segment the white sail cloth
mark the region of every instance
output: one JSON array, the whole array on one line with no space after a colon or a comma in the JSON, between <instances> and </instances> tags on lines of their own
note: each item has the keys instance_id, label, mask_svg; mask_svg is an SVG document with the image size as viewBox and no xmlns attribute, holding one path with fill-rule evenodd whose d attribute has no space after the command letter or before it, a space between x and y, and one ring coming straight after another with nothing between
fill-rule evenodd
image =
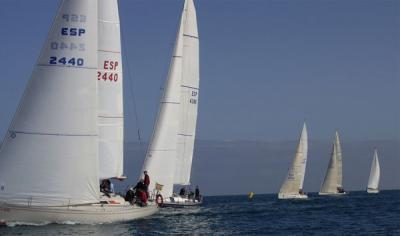
<instances>
[{"instance_id":1,"label":"white sail cloth","mask_svg":"<svg viewBox=\"0 0 400 236\"><path fill-rule=\"evenodd\" d=\"M188 0L185 5L183 14L186 13L183 31L183 62L181 86L180 109L179 126L177 146L177 155L175 169L174 180L174 184L189 185L190 181L196 129L199 91L199 40L198 33L196 12L194 4L192 0Z\"/></svg>"},{"instance_id":2,"label":"white sail cloth","mask_svg":"<svg viewBox=\"0 0 400 236\"><path fill-rule=\"evenodd\" d=\"M325 178L320 191L322 193L338 193L338 189L342 189L342 156L339 135L337 131L335 135L335 140L333 145L333 149L331 157L328 168L326 173Z\"/></svg>"},{"instance_id":3,"label":"white sail cloth","mask_svg":"<svg viewBox=\"0 0 400 236\"><path fill-rule=\"evenodd\" d=\"M380 165L379 163L377 150L375 148L374 152L373 161L372 161L370 174L368 182L368 189L378 190L380 178Z\"/></svg>"},{"instance_id":4,"label":"white sail cloth","mask_svg":"<svg viewBox=\"0 0 400 236\"><path fill-rule=\"evenodd\" d=\"M291 166L286 177L285 181L281 187L279 193L288 194L299 194L299 190L302 190L305 173L305 169L307 160L308 144L308 138L306 124L304 123L302 131L299 140L296 153Z\"/></svg>"},{"instance_id":5,"label":"white sail cloth","mask_svg":"<svg viewBox=\"0 0 400 236\"><path fill-rule=\"evenodd\" d=\"M121 177L123 174L123 134L124 117L123 106L123 80L121 51L120 28L118 5L117 0L99 0L98 23L98 70L97 74L98 88L98 117L99 139L99 160L100 164L99 175L100 179L116 177Z\"/></svg>"},{"instance_id":6,"label":"white sail cloth","mask_svg":"<svg viewBox=\"0 0 400 236\"><path fill-rule=\"evenodd\" d=\"M99 194L98 177L97 97L97 83L95 79L97 70L97 0L64 0L61 4L42 51L15 115L13 121L8 130L0 152L0 202L21 205L58 205L77 204L97 202Z\"/></svg>"},{"instance_id":7,"label":"white sail cloth","mask_svg":"<svg viewBox=\"0 0 400 236\"><path fill-rule=\"evenodd\" d=\"M161 100L156 122L154 127L153 134L151 139L142 171L146 170L151 178L149 189L151 191L155 189L157 184L163 185L162 190L159 192L164 196L171 196L173 192L173 184L176 161L176 152L177 135L179 126L180 92L180 88L182 77L182 62L183 40L183 22L185 22L185 16L183 13L179 29L177 34L174 51L170 66L168 77L165 83L163 96Z\"/></svg>"}]
</instances>

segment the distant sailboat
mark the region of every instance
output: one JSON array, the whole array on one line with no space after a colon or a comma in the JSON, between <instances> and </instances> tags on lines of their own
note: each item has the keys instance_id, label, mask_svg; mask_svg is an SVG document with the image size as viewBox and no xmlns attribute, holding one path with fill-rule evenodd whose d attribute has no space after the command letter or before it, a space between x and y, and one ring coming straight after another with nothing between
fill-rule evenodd
<instances>
[{"instance_id":1,"label":"distant sailboat","mask_svg":"<svg viewBox=\"0 0 400 236\"><path fill-rule=\"evenodd\" d=\"M368 193L379 193L379 188L378 190L380 178L380 165L379 163L377 149L375 149L371 167L367 190Z\"/></svg>"},{"instance_id":2,"label":"distant sailboat","mask_svg":"<svg viewBox=\"0 0 400 236\"><path fill-rule=\"evenodd\" d=\"M342 181L342 154L338 131L335 134L335 140L333 146L332 153L328 168L326 173L325 178L320 191L318 195L341 195L346 194L346 193L343 188Z\"/></svg>"},{"instance_id":3,"label":"distant sailboat","mask_svg":"<svg viewBox=\"0 0 400 236\"><path fill-rule=\"evenodd\" d=\"M306 124L304 123L302 131L300 136L298 145L295 157L290 168L286 177L285 181L281 187L278 196L279 199L305 199L309 197L303 191L303 185L306 167L308 148L308 138Z\"/></svg>"},{"instance_id":4,"label":"distant sailboat","mask_svg":"<svg viewBox=\"0 0 400 236\"><path fill-rule=\"evenodd\" d=\"M114 194L109 197L101 196L99 184L99 180L106 178L122 177L123 163L122 147L123 143L122 78L119 27L118 0L63 0L21 101L0 150L0 222L11 223L59 223L72 222L88 224L125 221L147 216L157 212L157 204L151 203L145 207L132 205L120 196Z\"/></svg>"},{"instance_id":5,"label":"distant sailboat","mask_svg":"<svg viewBox=\"0 0 400 236\"><path fill-rule=\"evenodd\" d=\"M146 160L143 169L148 171L152 177L152 182L149 189L159 193L164 197L164 205L173 204L192 204L200 202L173 194L174 184L185 185L190 185L190 178L194 146L196 128L199 88L199 43L197 25L196 12L193 0L185 0L176 39L174 51L171 62L169 74L165 84L164 94L161 100L157 119L153 134L146 157Z\"/></svg>"}]
</instances>

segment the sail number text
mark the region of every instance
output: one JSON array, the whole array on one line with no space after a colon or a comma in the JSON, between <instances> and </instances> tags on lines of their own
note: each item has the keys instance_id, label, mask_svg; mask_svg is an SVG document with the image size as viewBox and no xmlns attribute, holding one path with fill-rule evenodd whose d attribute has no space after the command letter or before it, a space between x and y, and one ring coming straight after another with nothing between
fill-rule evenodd
<instances>
[{"instance_id":1,"label":"sail number text","mask_svg":"<svg viewBox=\"0 0 400 236\"><path fill-rule=\"evenodd\" d=\"M191 104L197 104L197 99L193 98L190 98L189 101ZM192 91L191 94L192 97L196 97L198 93L197 91Z\"/></svg>"},{"instance_id":2,"label":"sail number text","mask_svg":"<svg viewBox=\"0 0 400 236\"><path fill-rule=\"evenodd\" d=\"M118 73L108 72L111 71L116 71L119 65L119 62L117 61L113 61L105 60L103 63L103 69L108 71L104 72L98 71L98 80L109 81L113 82L117 82L118 80Z\"/></svg>"},{"instance_id":3,"label":"sail number text","mask_svg":"<svg viewBox=\"0 0 400 236\"><path fill-rule=\"evenodd\" d=\"M63 57L59 58L55 57L50 57L49 64L54 65L60 65L60 64L64 65L79 66L83 66L84 64L84 59L80 58L69 58Z\"/></svg>"}]
</instances>

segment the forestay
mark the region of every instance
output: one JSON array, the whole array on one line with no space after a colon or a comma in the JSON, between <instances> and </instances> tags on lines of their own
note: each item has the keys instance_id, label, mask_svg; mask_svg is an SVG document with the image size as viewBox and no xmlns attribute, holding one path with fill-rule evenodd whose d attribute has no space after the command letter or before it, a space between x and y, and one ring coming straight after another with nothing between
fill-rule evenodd
<instances>
[{"instance_id":1,"label":"forestay","mask_svg":"<svg viewBox=\"0 0 400 236\"><path fill-rule=\"evenodd\" d=\"M120 36L120 24L119 19L118 4L117 0L99 0L98 41L98 73L97 71L99 111L98 112L99 146L100 176L101 179L105 178L120 177L123 175L123 127L124 123L123 102L123 81Z\"/></svg>"},{"instance_id":2,"label":"forestay","mask_svg":"<svg viewBox=\"0 0 400 236\"><path fill-rule=\"evenodd\" d=\"M186 0L183 15L186 15L186 21L182 21L183 27L183 62L181 86L180 110L178 138L177 147L177 156L175 173L174 178L174 184L190 185L190 179L193 155L196 129L198 105L199 89L199 43L196 12L193 0Z\"/></svg>"},{"instance_id":3,"label":"forestay","mask_svg":"<svg viewBox=\"0 0 400 236\"><path fill-rule=\"evenodd\" d=\"M182 22L185 22L185 14L182 14L179 30L177 34L174 51L171 61L168 77L165 83L164 88L163 95L161 100L159 109L150 144L146 156L142 171L147 170L151 178L151 183L149 187L150 191L154 190L156 183L163 185L162 191L160 193L164 196L171 196L173 192L173 185L176 161L177 147L177 136L179 125L180 95L180 89L182 77L183 30L183 26Z\"/></svg>"},{"instance_id":4,"label":"forestay","mask_svg":"<svg viewBox=\"0 0 400 236\"><path fill-rule=\"evenodd\" d=\"M0 155L0 201L8 204L27 205L56 205L79 204L97 202L99 194L98 179L98 147L97 124L97 82L95 78L97 70L97 0L64 0L61 4L51 29L18 108L4 140Z\"/></svg>"}]
</instances>

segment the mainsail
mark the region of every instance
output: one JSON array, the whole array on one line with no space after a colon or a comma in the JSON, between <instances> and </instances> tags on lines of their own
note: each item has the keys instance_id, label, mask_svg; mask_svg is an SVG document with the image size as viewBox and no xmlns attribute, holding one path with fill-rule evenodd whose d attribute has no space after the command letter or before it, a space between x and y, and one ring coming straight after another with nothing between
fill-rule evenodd
<instances>
[{"instance_id":1,"label":"mainsail","mask_svg":"<svg viewBox=\"0 0 400 236\"><path fill-rule=\"evenodd\" d=\"M299 194L299 191L302 190L305 173L305 170L307 158L308 140L307 133L306 124L304 123L302 131L299 140L296 153L291 166L286 177L285 181L282 186L279 192L286 194Z\"/></svg>"},{"instance_id":2,"label":"mainsail","mask_svg":"<svg viewBox=\"0 0 400 236\"><path fill-rule=\"evenodd\" d=\"M101 179L116 177L121 177L123 174L123 127L124 123L123 102L123 82L122 69L119 16L117 0L99 0L98 23L98 69L97 73L98 89L98 118L99 140L99 157L100 167L99 171Z\"/></svg>"},{"instance_id":3,"label":"mainsail","mask_svg":"<svg viewBox=\"0 0 400 236\"><path fill-rule=\"evenodd\" d=\"M343 179L342 174L342 154L340 141L338 131L335 132L335 137L336 155L337 173L337 186L338 188L342 188L343 187L342 180Z\"/></svg>"},{"instance_id":4,"label":"mainsail","mask_svg":"<svg viewBox=\"0 0 400 236\"><path fill-rule=\"evenodd\" d=\"M380 177L380 165L379 163L377 150L375 148L374 153L373 160L372 162L370 174L368 184L368 189L374 190L378 190Z\"/></svg>"},{"instance_id":5,"label":"mainsail","mask_svg":"<svg viewBox=\"0 0 400 236\"><path fill-rule=\"evenodd\" d=\"M80 204L97 202L99 197L98 172L97 91L97 82L95 78L97 71L97 33L98 25L97 0L64 0L61 4L41 53L12 122L9 128L0 151L0 201L8 204L27 205L38 205L42 206Z\"/></svg>"},{"instance_id":6,"label":"mainsail","mask_svg":"<svg viewBox=\"0 0 400 236\"><path fill-rule=\"evenodd\" d=\"M164 92L161 100L156 122L154 128L152 138L148 148L144 165L142 171L147 170L151 178L151 183L148 189L151 191L155 189L157 184L163 185L162 190L159 192L164 196L171 196L173 192L173 187L177 150L177 136L179 125L179 114L180 106L182 71L183 43L183 26L186 18L185 14L182 14L180 25L177 35L173 54L170 66L169 74L164 87ZM184 9L186 9L186 3L185 1Z\"/></svg>"},{"instance_id":7,"label":"mainsail","mask_svg":"<svg viewBox=\"0 0 400 236\"><path fill-rule=\"evenodd\" d=\"M183 22L183 62L181 87L179 127L177 145L177 154L174 178L174 184L189 185L190 180L196 129L198 105L199 87L199 43L196 12L194 4L192 0L187 0L184 8L183 15L187 15L183 18L187 19Z\"/></svg>"}]
</instances>

